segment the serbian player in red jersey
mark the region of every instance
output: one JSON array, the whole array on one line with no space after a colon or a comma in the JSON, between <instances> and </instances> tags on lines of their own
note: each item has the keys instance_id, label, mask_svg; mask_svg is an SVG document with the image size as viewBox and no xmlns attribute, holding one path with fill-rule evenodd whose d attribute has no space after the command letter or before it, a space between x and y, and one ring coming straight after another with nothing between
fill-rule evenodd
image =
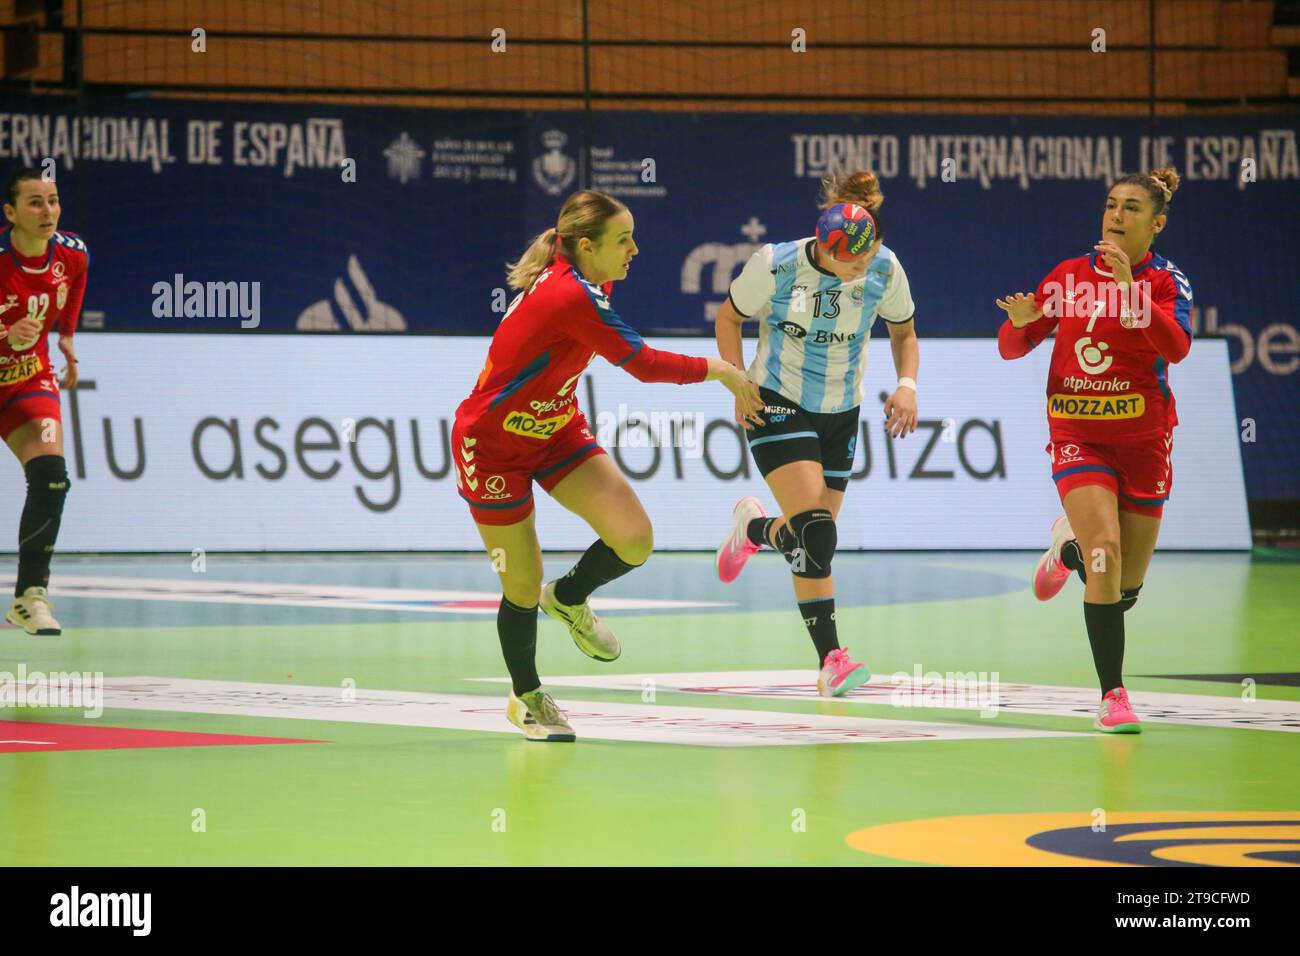
<instances>
[{"instance_id":1,"label":"serbian player in red jersey","mask_svg":"<svg viewBox=\"0 0 1300 956\"><path fill-rule=\"evenodd\" d=\"M573 741L574 732L537 677L535 652L538 607L567 626L575 643L587 655L604 662L616 659L622 651L613 633L591 610L587 598L597 588L643 564L652 551L652 525L630 485L597 442L575 400L575 383L597 354L642 381L684 384L719 379L736 397L740 407L755 415L764 405L757 388L741 370L720 359L687 356L653 349L613 311L608 297L613 282L625 278L638 249L632 238L633 217L621 202L600 192L584 190L567 197L554 227L540 234L510 270L508 284L520 290L492 339L485 365L470 396L458 407L452 435L458 491L466 501L504 588L498 614L498 635L512 683L506 715L530 740ZM543 564L531 494L534 480L567 509L584 519L599 536L567 575L542 587Z\"/></svg>"},{"instance_id":2,"label":"serbian player in red jersey","mask_svg":"<svg viewBox=\"0 0 1300 956\"><path fill-rule=\"evenodd\" d=\"M1033 591L1041 601L1054 597L1075 570L1085 582L1084 617L1103 696L1095 727L1110 733L1138 733L1142 728L1123 687L1124 613L1135 604L1156 545L1163 507L1172 488L1172 431L1178 420L1167 378L1167 367L1182 360L1190 350L1192 293L1188 280L1172 262L1151 252L1152 241L1165 229L1170 201L1180 179L1172 168L1122 177L1109 191L1101 224L1102 236L1091 255L1061 262L1031 296L1022 292L996 302L1009 315L998 333L1002 358L1021 357L1057 330L1047 389L1052 473L1066 513L1052 527L1052 544L1034 571Z\"/></svg>"},{"instance_id":3,"label":"serbian player in red jersey","mask_svg":"<svg viewBox=\"0 0 1300 956\"><path fill-rule=\"evenodd\" d=\"M10 226L0 233L0 436L22 464L27 480L27 494L19 525L19 554L15 599L6 620L33 635L59 635L62 629L53 616L47 593L51 562L69 484L64 455L58 378L50 361L47 332L58 325L60 349L68 362L63 387L76 386L77 364L72 339L84 295L89 258L85 243L73 233L56 231L61 210L55 182L45 180L38 168L19 168L8 180L3 211Z\"/></svg>"}]
</instances>

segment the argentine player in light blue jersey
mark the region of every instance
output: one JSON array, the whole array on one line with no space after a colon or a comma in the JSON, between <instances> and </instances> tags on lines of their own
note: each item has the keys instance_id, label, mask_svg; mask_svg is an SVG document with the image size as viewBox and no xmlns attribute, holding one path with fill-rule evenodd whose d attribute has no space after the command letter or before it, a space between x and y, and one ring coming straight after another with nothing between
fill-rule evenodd
<instances>
[{"instance_id":1,"label":"argentine player in light blue jersey","mask_svg":"<svg viewBox=\"0 0 1300 956\"><path fill-rule=\"evenodd\" d=\"M887 433L899 439L917 428L916 381L920 353L914 327L914 307L906 273L894 252L884 245L879 210L884 198L874 173L861 171L824 180L818 235L763 246L747 263L717 315L715 331L721 358L738 366L745 365L741 325L749 319L759 322L758 349L747 370L766 402L760 414L748 418L737 411L736 421L745 428L751 453L775 498L782 515L768 518L757 498L746 497L735 506L730 534L717 552L717 570L724 583L734 580L749 557L766 544L781 552L791 565L795 596L819 659L818 692L824 696L840 696L871 678L868 666L852 660L837 638L832 563L837 541L836 521L853 464L871 327L877 315L886 322L899 385L885 405Z\"/></svg>"}]
</instances>

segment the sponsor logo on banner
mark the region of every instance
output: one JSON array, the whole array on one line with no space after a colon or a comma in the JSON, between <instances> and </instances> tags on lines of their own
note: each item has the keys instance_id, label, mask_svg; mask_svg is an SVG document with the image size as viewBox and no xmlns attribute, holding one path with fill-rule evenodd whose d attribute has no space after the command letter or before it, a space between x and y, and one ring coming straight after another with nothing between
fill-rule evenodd
<instances>
[{"instance_id":1,"label":"sponsor logo on banner","mask_svg":"<svg viewBox=\"0 0 1300 956\"><path fill-rule=\"evenodd\" d=\"M419 147L406 131L402 131L398 138L382 151L387 163L387 176L391 179L397 179L403 186L410 180L419 179L421 160L425 155L425 151Z\"/></svg>"},{"instance_id":2,"label":"sponsor logo on banner","mask_svg":"<svg viewBox=\"0 0 1300 956\"><path fill-rule=\"evenodd\" d=\"M756 217L751 215L748 222L738 228L748 241L739 243L707 242L690 249L683 261L681 270L680 291L687 296L700 294L726 297L734 276L750 257L762 247L759 241L768 230ZM720 301L712 300L703 303L703 319L709 323L715 320ZM706 289L705 270L711 271Z\"/></svg>"},{"instance_id":3,"label":"sponsor logo on banner","mask_svg":"<svg viewBox=\"0 0 1300 956\"><path fill-rule=\"evenodd\" d=\"M543 133L541 138L546 152L534 160L532 168L535 182L549 195L559 195L571 185L576 175L577 167L576 160L561 150L568 141L568 135L559 130L553 129Z\"/></svg>"},{"instance_id":4,"label":"sponsor logo on banner","mask_svg":"<svg viewBox=\"0 0 1300 956\"><path fill-rule=\"evenodd\" d=\"M1145 398L1139 393L1134 393L1098 398L1057 393L1049 397L1049 415L1054 418L1065 419L1120 420L1141 417L1145 412Z\"/></svg>"},{"instance_id":5,"label":"sponsor logo on banner","mask_svg":"<svg viewBox=\"0 0 1300 956\"><path fill-rule=\"evenodd\" d=\"M563 415L541 419L529 413L521 411L511 411L504 420L502 426L505 431L532 438L549 439L573 418L577 410L576 406L572 406Z\"/></svg>"},{"instance_id":6,"label":"sponsor logo on banner","mask_svg":"<svg viewBox=\"0 0 1300 956\"><path fill-rule=\"evenodd\" d=\"M355 255L349 255L347 262L347 275L356 294L355 301L342 277L334 282L334 300L322 299L309 306L299 314L296 325L300 331L340 331L343 327L336 316L335 307L350 331L406 331L407 321L396 308L379 300L373 287Z\"/></svg>"},{"instance_id":7,"label":"sponsor logo on banner","mask_svg":"<svg viewBox=\"0 0 1300 956\"><path fill-rule=\"evenodd\" d=\"M478 547L473 522L436 522L439 509L461 507L454 482L473 464L479 494L487 477L500 473L520 498L501 462L481 458L474 438L455 430L454 411L471 391L488 346L487 338L368 336L363 345L345 336L259 336L254 348L239 334L173 336L125 333L98 339L94 388L67 391L63 407L71 478L77 485L61 535L70 551L178 550L192 537L224 550L367 550ZM986 340L934 340L927 353L932 383L916 434L901 442L884 436L882 408L896 376L888 360L868 368L850 480L862 493L847 497L840 531L845 548L1029 548L1059 513L1059 503L1041 458L1046 443L1042 376L1011 368L989 389ZM628 420L602 445L655 518L658 543L668 549L716 548L710 515L729 514L737 498L766 491L724 391L643 383L600 360L573 383L574 402L549 415L531 410L528 397L500 406L542 422L575 409L569 428ZM1237 433L1217 414L1231 399L1226 342L1206 340L1179 365L1180 460L1189 464L1162 543L1175 548L1250 548ZM557 548L587 547L585 526L569 528L561 508L543 495L537 506ZM699 338L663 338L655 346L692 355L707 352ZM1122 392L1065 396L1074 402L1115 400ZM786 414L794 405L772 396L768 414ZM162 508L176 520L149 521ZM889 495L891 508L876 509L880 494ZM546 441L535 434L526 444L539 449Z\"/></svg>"},{"instance_id":8,"label":"sponsor logo on banner","mask_svg":"<svg viewBox=\"0 0 1300 956\"><path fill-rule=\"evenodd\" d=\"M1219 323L1219 310L1217 306L1193 308L1190 322L1193 334L1198 337L1203 334L1234 339L1237 347L1232 350L1238 356L1232 361L1231 370L1234 375L1240 375L1258 364L1261 371L1271 376L1289 376L1300 370L1300 328L1287 322L1273 322L1255 331L1242 324L1233 322Z\"/></svg>"}]
</instances>

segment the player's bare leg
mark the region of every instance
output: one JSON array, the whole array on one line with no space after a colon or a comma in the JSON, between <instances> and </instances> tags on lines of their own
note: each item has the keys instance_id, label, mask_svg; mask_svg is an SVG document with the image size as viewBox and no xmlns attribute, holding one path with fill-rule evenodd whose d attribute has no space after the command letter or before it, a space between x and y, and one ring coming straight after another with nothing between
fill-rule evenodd
<instances>
[{"instance_id":1,"label":"player's bare leg","mask_svg":"<svg viewBox=\"0 0 1300 956\"><path fill-rule=\"evenodd\" d=\"M644 563L653 551L653 530L650 520L634 490L609 456L601 454L589 458L562 479L550 492L551 496L565 508L583 519L626 564L636 566Z\"/></svg>"},{"instance_id":2,"label":"player's bare leg","mask_svg":"<svg viewBox=\"0 0 1300 956\"><path fill-rule=\"evenodd\" d=\"M1086 578L1084 602L1099 604L1117 603L1120 599L1122 564L1120 516L1116 495L1104 486L1086 485L1071 490L1064 499L1065 510L1083 557Z\"/></svg>"},{"instance_id":3,"label":"player's bare leg","mask_svg":"<svg viewBox=\"0 0 1300 956\"><path fill-rule=\"evenodd\" d=\"M801 615L816 649L819 662L818 690L824 696L840 696L867 681L872 673L865 664L850 660L847 648L840 648L835 618L834 580L829 571L823 575L817 570L819 564L828 567L834 552L834 536L820 544L815 537L803 533L817 521L824 522L829 515L832 529L843 501L844 492L826 488L822 465L817 461L802 460L788 463L770 471L765 478L781 509L781 516L771 521L767 529L766 542L784 554L792 566L792 580ZM810 553L823 547L829 554Z\"/></svg>"},{"instance_id":4,"label":"player's bare leg","mask_svg":"<svg viewBox=\"0 0 1300 956\"><path fill-rule=\"evenodd\" d=\"M1154 553L1161 525L1161 518L1120 510L1119 518L1122 560L1121 577L1121 599L1126 605L1126 610L1136 602L1137 591L1141 588Z\"/></svg>"},{"instance_id":5,"label":"player's bare leg","mask_svg":"<svg viewBox=\"0 0 1300 956\"><path fill-rule=\"evenodd\" d=\"M563 713L542 686L536 670L536 651L537 597L543 573L542 555L535 527L535 512L530 511L526 518L512 525L475 524L502 584L503 599L498 612L498 635L512 683L507 705L507 716L530 740L555 742L575 740L575 736Z\"/></svg>"},{"instance_id":6,"label":"player's bare leg","mask_svg":"<svg viewBox=\"0 0 1300 956\"><path fill-rule=\"evenodd\" d=\"M525 607L534 606L543 573L543 559L535 524L535 512L531 510L526 518L514 524L506 525L491 525L475 523L493 567L500 579L505 597L518 606Z\"/></svg>"},{"instance_id":7,"label":"player's bare leg","mask_svg":"<svg viewBox=\"0 0 1300 956\"><path fill-rule=\"evenodd\" d=\"M1134 713L1123 685L1122 670L1125 643L1124 608L1121 598L1123 579L1123 550L1121 546L1121 516L1116 495L1107 488L1089 485L1072 489L1064 498L1065 509L1082 554L1086 579L1084 605L1085 622L1103 697L1094 727L1105 732L1131 733L1140 732L1140 722Z\"/></svg>"},{"instance_id":8,"label":"player's bare leg","mask_svg":"<svg viewBox=\"0 0 1300 956\"><path fill-rule=\"evenodd\" d=\"M61 627L52 614L52 606L47 593L50 567L69 484L64 457L63 431L61 423L55 417L27 421L11 432L6 443L23 468L27 479L27 494L19 526L19 558L14 600L6 616L8 621L31 635L60 635Z\"/></svg>"},{"instance_id":9,"label":"player's bare leg","mask_svg":"<svg viewBox=\"0 0 1300 956\"><path fill-rule=\"evenodd\" d=\"M602 454L587 459L561 480L550 492L555 500L588 523L599 536L564 577L544 585L541 596L541 607L547 615L565 624L578 648L594 659L611 662L621 656L621 646L610 628L591 609L588 599L595 589L630 572L647 560L653 549L653 530L649 519L631 486L609 457Z\"/></svg>"}]
</instances>

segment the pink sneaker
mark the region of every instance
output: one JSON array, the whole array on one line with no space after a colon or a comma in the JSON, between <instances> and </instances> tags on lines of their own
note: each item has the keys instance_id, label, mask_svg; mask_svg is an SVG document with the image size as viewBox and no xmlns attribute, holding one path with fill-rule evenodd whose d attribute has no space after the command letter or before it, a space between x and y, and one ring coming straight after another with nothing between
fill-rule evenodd
<instances>
[{"instance_id":1,"label":"pink sneaker","mask_svg":"<svg viewBox=\"0 0 1300 956\"><path fill-rule=\"evenodd\" d=\"M870 679L872 671L863 663L855 663L849 658L847 647L830 652L826 657L818 678L818 694L824 697L839 697L861 685Z\"/></svg>"},{"instance_id":2,"label":"pink sneaker","mask_svg":"<svg viewBox=\"0 0 1300 956\"><path fill-rule=\"evenodd\" d=\"M1098 730L1109 733L1141 733L1141 722L1132 709L1126 690L1122 687L1117 687L1104 695L1094 726Z\"/></svg>"},{"instance_id":3,"label":"pink sneaker","mask_svg":"<svg viewBox=\"0 0 1300 956\"><path fill-rule=\"evenodd\" d=\"M1039 560L1032 579L1032 589L1035 597L1041 601L1048 601L1061 590L1071 575L1071 570L1063 565L1060 560L1061 550L1064 544L1075 537L1066 516L1062 515L1054 523L1051 530L1052 545Z\"/></svg>"},{"instance_id":4,"label":"pink sneaker","mask_svg":"<svg viewBox=\"0 0 1300 956\"><path fill-rule=\"evenodd\" d=\"M749 557L760 550L761 546L753 543L748 539L747 530L749 522L755 518L763 518L767 516L757 498L745 497L740 500L733 510L733 516L730 534L717 551L715 564L719 578L724 583L730 583L738 577Z\"/></svg>"}]
</instances>

